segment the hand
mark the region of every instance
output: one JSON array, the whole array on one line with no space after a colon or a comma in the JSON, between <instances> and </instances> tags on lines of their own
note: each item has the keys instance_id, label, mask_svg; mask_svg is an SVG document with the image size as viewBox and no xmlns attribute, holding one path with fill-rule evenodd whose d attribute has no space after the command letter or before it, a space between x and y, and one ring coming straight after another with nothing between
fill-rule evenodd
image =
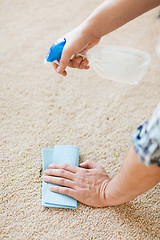
<instances>
[{"instance_id":1,"label":"hand","mask_svg":"<svg viewBox=\"0 0 160 240\"><path fill-rule=\"evenodd\" d=\"M45 182L61 185L59 186L52 185L50 188L51 191L59 193L68 195L81 202L87 205L95 207L106 207L106 189L110 179L105 171L103 167L92 161L87 161L79 165L81 167L76 167L71 165L65 164L53 164L49 165L49 169L45 170L43 174L47 175L43 178Z\"/></svg>"},{"instance_id":2,"label":"hand","mask_svg":"<svg viewBox=\"0 0 160 240\"><path fill-rule=\"evenodd\" d=\"M67 66L74 68L85 69L89 69L88 62L87 58L84 58L80 56L76 57L76 56L72 59L71 59L73 55L78 54L80 54L85 55L88 50L97 44L100 40L100 38L93 36L92 35L84 22L82 24L64 36L62 37L66 39L66 43L63 50L61 58L59 61L59 66L57 63L53 62L52 64L55 70L60 74L66 77L67 73L65 70Z\"/></svg>"}]
</instances>

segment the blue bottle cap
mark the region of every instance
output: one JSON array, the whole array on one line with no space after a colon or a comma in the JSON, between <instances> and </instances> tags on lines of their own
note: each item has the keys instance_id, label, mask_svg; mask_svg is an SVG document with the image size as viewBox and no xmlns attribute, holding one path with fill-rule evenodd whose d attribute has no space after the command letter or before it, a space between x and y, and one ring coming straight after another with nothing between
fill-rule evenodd
<instances>
[{"instance_id":1,"label":"blue bottle cap","mask_svg":"<svg viewBox=\"0 0 160 240\"><path fill-rule=\"evenodd\" d=\"M51 47L46 57L45 61L50 62L52 62L61 58L62 53L65 43L66 45L66 40L64 37L62 40L58 41L55 42Z\"/></svg>"}]
</instances>

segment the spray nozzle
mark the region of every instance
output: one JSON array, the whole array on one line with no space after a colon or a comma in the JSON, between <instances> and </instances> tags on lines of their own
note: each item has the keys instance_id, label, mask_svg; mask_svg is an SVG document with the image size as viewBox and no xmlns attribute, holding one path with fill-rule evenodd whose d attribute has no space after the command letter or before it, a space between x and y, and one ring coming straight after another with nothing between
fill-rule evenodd
<instances>
[{"instance_id":1,"label":"spray nozzle","mask_svg":"<svg viewBox=\"0 0 160 240\"><path fill-rule=\"evenodd\" d=\"M61 39L55 42L51 47L45 59L45 62L44 63L48 62L52 62L61 58L62 53L64 46L66 43L66 39L64 38L62 39Z\"/></svg>"}]
</instances>

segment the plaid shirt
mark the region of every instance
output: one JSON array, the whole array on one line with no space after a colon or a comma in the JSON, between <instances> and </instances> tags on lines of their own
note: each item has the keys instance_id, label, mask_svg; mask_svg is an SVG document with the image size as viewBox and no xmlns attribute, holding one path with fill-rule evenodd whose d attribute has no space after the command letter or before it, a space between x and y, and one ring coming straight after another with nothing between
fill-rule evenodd
<instances>
[{"instance_id":1,"label":"plaid shirt","mask_svg":"<svg viewBox=\"0 0 160 240\"><path fill-rule=\"evenodd\" d=\"M140 161L147 166L156 165L160 167L160 103L159 103L151 118L148 122L145 122L136 129L133 133L132 137L132 141L135 151L139 157Z\"/></svg>"}]
</instances>

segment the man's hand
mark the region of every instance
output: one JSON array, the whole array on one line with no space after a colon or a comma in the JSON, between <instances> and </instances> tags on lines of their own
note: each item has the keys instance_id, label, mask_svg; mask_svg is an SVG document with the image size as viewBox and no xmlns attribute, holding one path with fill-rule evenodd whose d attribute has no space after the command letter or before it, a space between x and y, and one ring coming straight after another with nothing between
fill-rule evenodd
<instances>
[{"instance_id":1,"label":"man's hand","mask_svg":"<svg viewBox=\"0 0 160 240\"><path fill-rule=\"evenodd\" d=\"M50 187L51 191L59 193L68 195L85 204L90 206L97 207L103 207L107 206L106 201L106 188L110 179L105 171L103 167L92 161L87 161L79 165L81 167L76 167L71 165L65 164L53 164L49 165L49 169L45 170L44 173L47 176L44 176L44 181L60 185L59 187L54 185Z\"/></svg>"}]
</instances>

